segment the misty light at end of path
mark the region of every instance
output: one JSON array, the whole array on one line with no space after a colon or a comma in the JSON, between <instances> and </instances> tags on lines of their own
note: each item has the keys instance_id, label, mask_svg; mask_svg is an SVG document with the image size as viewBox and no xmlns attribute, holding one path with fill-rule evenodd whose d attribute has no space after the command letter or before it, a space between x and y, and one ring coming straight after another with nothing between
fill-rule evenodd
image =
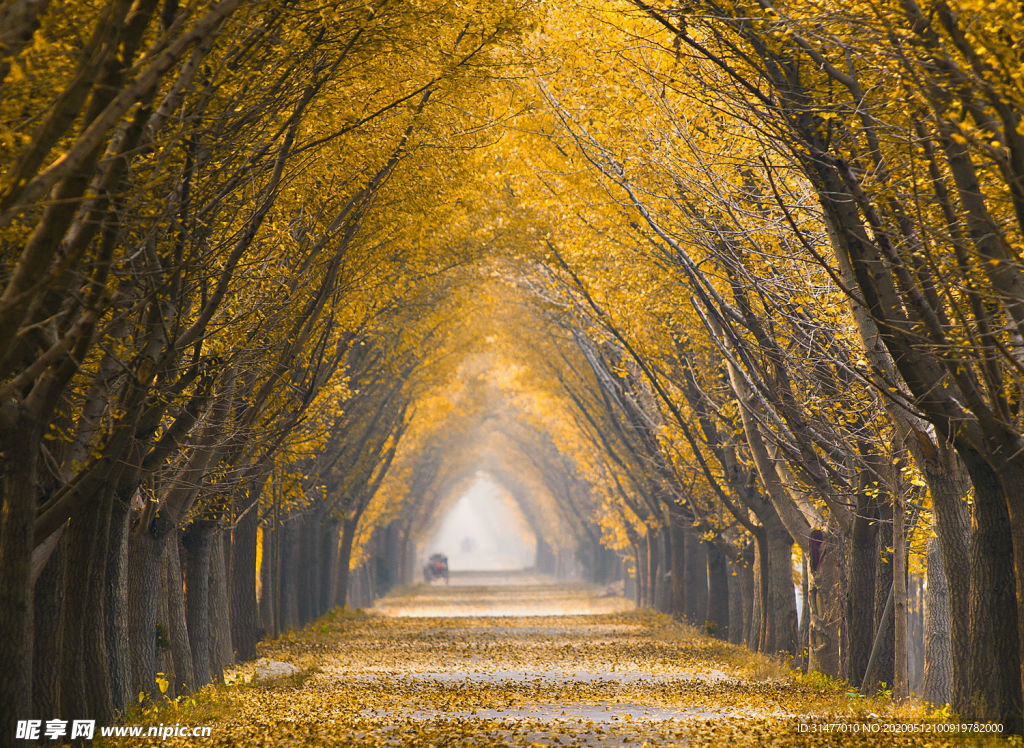
<instances>
[{"instance_id":1,"label":"misty light at end of path","mask_svg":"<svg viewBox=\"0 0 1024 748\"><path fill-rule=\"evenodd\" d=\"M421 564L433 553L442 553L447 556L450 571L501 571L526 569L534 566L536 559L536 537L514 499L508 492L485 476L478 476L440 519L421 547Z\"/></svg>"}]
</instances>

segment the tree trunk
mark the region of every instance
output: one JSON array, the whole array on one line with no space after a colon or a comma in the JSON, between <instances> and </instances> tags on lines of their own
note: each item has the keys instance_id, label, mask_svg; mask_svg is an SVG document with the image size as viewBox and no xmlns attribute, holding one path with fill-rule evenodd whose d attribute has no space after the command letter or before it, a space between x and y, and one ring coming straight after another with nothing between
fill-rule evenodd
<instances>
[{"instance_id":1,"label":"tree trunk","mask_svg":"<svg viewBox=\"0 0 1024 748\"><path fill-rule=\"evenodd\" d=\"M111 689L110 660L107 649L108 616L105 603L107 595L106 577L107 559L107 545L110 532L111 511L114 497L109 495L101 507L97 507L97 514L94 525L92 542L87 569L87 600L93 601L82 630L83 635L82 648L84 685L90 710L90 717L105 723L113 722L115 716L114 699Z\"/></svg>"},{"instance_id":2,"label":"tree trunk","mask_svg":"<svg viewBox=\"0 0 1024 748\"><path fill-rule=\"evenodd\" d=\"M61 675L62 683L61 693L62 697L61 713L67 715L94 715L87 680L87 667L95 665L90 656L87 666L86 627L98 628L101 636L103 627L103 606L91 597L90 580L93 570L97 533L106 531L106 523L101 521L102 512L98 506L91 513L82 512L70 521L65 530L67 544L64 585L66 613L64 619Z\"/></svg>"},{"instance_id":3,"label":"tree trunk","mask_svg":"<svg viewBox=\"0 0 1024 748\"><path fill-rule=\"evenodd\" d=\"M894 610L894 667L893 698L898 701L904 700L909 696L907 654L908 639L907 634L908 614L906 526L906 512L903 503L896 499L893 510Z\"/></svg>"},{"instance_id":4,"label":"tree trunk","mask_svg":"<svg viewBox=\"0 0 1024 748\"><path fill-rule=\"evenodd\" d=\"M707 610L708 587L707 566L707 553L704 542L693 527L684 528L685 548L684 574L685 578L686 616L691 623L702 629L704 622L704 616Z\"/></svg>"},{"instance_id":5,"label":"tree trunk","mask_svg":"<svg viewBox=\"0 0 1024 748\"><path fill-rule=\"evenodd\" d=\"M801 609L798 634L799 638L798 660L799 668L804 672L809 671L810 631L810 602L809 598L810 586L810 571L809 562L806 554L802 554L801 573Z\"/></svg>"},{"instance_id":6,"label":"tree trunk","mask_svg":"<svg viewBox=\"0 0 1024 748\"><path fill-rule=\"evenodd\" d=\"M167 606L168 610L167 631L173 664L175 689L178 694L189 693L197 688L192 658L184 600L184 586L181 565L181 556L182 552L176 532L165 545L165 565L167 572Z\"/></svg>"},{"instance_id":7,"label":"tree trunk","mask_svg":"<svg viewBox=\"0 0 1024 748\"><path fill-rule=\"evenodd\" d=\"M980 462L971 463L965 459L975 490L974 515L976 529L971 540L970 636L973 652L969 680L971 709L964 715L973 720L1002 723L1007 734L1019 734L1022 729L1022 693L1020 675L1017 620L1016 582L1013 567L1013 545L1008 513L999 479L988 465Z\"/></svg>"},{"instance_id":8,"label":"tree trunk","mask_svg":"<svg viewBox=\"0 0 1024 748\"><path fill-rule=\"evenodd\" d=\"M924 701L938 705L950 703L952 698L953 669L950 610L950 595L937 537L929 540L927 560L927 595L923 695Z\"/></svg>"},{"instance_id":9,"label":"tree trunk","mask_svg":"<svg viewBox=\"0 0 1024 748\"><path fill-rule=\"evenodd\" d=\"M61 715L60 704L64 605L64 556L65 540L62 536L35 583L33 612L34 622L34 656L33 665L32 716L37 719L50 719Z\"/></svg>"},{"instance_id":10,"label":"tree trunk","mask_svg":"<svg viewBox=\"0 0 1024 748\"><path fill-rule=\"evenodd\" d=\"M231 643L231 632L225 559L226 553L224 532L218 528L211 533L210 543L209 590L210 667L212 680L219 682L223 679L223 668L233 663L234 659Z\"/></svg>"},{"instance_id":11,"label":"tree trunk","mask_svg":"<svg viewBox=\"0 0 1024 748\"><path fill-rule=\"evenodd\" d=\"M280 627L285 631L299 628L300 623L298 579L299 575L299 542L300 534L297 519L291 518L283 523L279 535L279 561L278 578Z\"/></svg>"},{"instance_id":12,"label":"tree trunk","mask_svg":"<svg viewBox=\"0 0 1024 748\"><path fill-rule=\"evenodd\" d=\"M728 561L729 584L729 642L735 644L743 644L746 627L746 618L749 614L749 601L746 580L747 569L736 562ZM750 592L752 595L752 578L751 576Z\"/></svg>"},{"instance_id":13,"label":"tree trunk","mask_svg":"<svg viewBox=\"0 0 1024 748\"><path fill-rule=\"evenodd\" d=\"M676 616L683 616L685 612L685 533L681 524L684 520L680 518L674 518L668 526L668 533L670 548L671 613Z\"/></svg>"},{"instance_id":14,"label":"tree trunk","mask_svg":"<svg viewBox=\"0 0 1024 748\"><path fill-rule=\"evenodd\" d=\"M837 526L834 522L828 531L813 530L810 545L812 553L809 560L810 582L808 593L809 607L808 670L816 670L833 677L840 677L842 671L841 652L841 643L845 609L845 597L843 587L843 566L844 556L843 539Z\"/></svg>"},{"instance_id":15,"label":"tree trunk","mask_svg":"<svg viewBox=\"0 0 1024 748\"><path fill-rule=\"evenodd\" d=\"M204 522L200 521L193 524L183 536L182 544L185 550L186 614L196 688L200 688L211 682L210 648L211 644L210 631L209 580L210 575L211 529Z\"/></svg>"},{"instance_id":16,"label":"tree trunk","mask_svg":"<svg viewBox=\"0 0 1024 748\"><path fill-rule=\"evenodd\" d=\"M130 504L115 496L110 519L109 535L106 558L106 590L105 594L106 620L105 633L109 663L110 685L115 713L123 717L132 704L131 681L131 669L127 644L129 640L127 563L128 559L128 537Z\"/></svg>"},{"instance_id":17,"label":"tree trunk","mask_svg":"<svg viewBox=\"0 0 1024 748\"><path fill-rule=\"evenodd\" d=\"M158 599L160 592L161 558L164 546L161 529L151 530L129 536L128 587L128 620L133 704L140 693L152 693L155 686L154 678L157 671L156 647Z\"/></svg>"},{"instance_id":18,"label":"tree trunk","mask_svg":"<svg viewBox=\"0 0 1024 748\"><path fill-rule=\"evenodd\" d=\"M157 618L156 650L157 654L157 670L168 681L167 690L162 694L168 698L175 698L177 694L177 678L172 645L170 641L170 600L173 585L168 561L170 544L165 541L160 573L161 585Z\"/></svg>"},{"instance_id":19,"label":"tree trunk","mask_svg":"<svg viewBox=\"0 0 1024 748\"><path fill-rule=\"evenodd\" d=\"M797 620L795 596L792 574L793 540L780 522L777 526L767 528L768 564L768 601L766 615L766 651L773 653L782 653L797 654ZM812 628L814 612L813 601L816 589L813 585L809 592L812 600Z\"/></svg>"},{"instance_id":20,"label":"tree trunk","mask_svg":"<svg viewBox=\"0 0 1024 748\"><path fill-rule=\"evenodd\" d=\"M877 551L877 534L878 526L873 516L875 510L858 499L858 510L854 517L851 534L848 582L847 611L849 652L847 666L847 678L854 683L860 683L863 679L872 648L874 629L875 570L875 559Z\"/></svg>"},{"instance_id":21,"label":"tree trunk","mask_svg":"<svg viewBox=\"0 0 1024 748\"><path fill-rule=\"evenodd\" d=\"M890 503L884 502L878 508L880 519L878 529L875 579L874 626L873 649L875 639L880 643L876 655L876 665L869 684L872 691L882 683L892 685L894 670L894 611L890 610L888 617L883 614L891 593L893 578L892 547L893 543L892 508Z\"/></svg>"},{"instance_id":22,"label":"tree trunk","mask_svg":"<svg viewBox=\"0 0 1024 748\"><path fill-rule=\"evenodd\" d=\"M337 574L338 536L339 521L330 518L322 526L320 530L320 562L322 566L320 578L320 596L322 612L325 612L338 604L334 596Z\"/></svg>"},{"instance_id":23,"label":"tree trunk","mask_svg":"<svg viewBox=\"0 0 1024 748\"><path fill-rule=\"evenodd\" d=\"M335 596L340 605L346 605L348 600L351 555L357 522L351 519L345 519L342 524L342 531L338 556L337 586Z\"/></svg>"},{"instance_id":24,"label":"tree trunk","mask_svg":"<svg viewBox=\"0 0 1024 748\"><path fill-rule=\"evenodd\" d=\"M256 655L256 645L262 633L256 594L256 572L258 516L257 507L242 508L243 513L236 521L231 537L230 594L231 643L237 657L241 661L254 659Z\"/></svg>"},{"instance_id":25,"label":"tree trunk","mask_svg":"<svg viewBox=\"0 0 1024 748\"><path fill-rule=\"evenodd\" d=\"M730 628L729 603L729 579L725 554L712 543L708 543L706 547L707 556L708 602L706 619L711 625L712 629L711 633L718 638L728 641Z\"/></svg>"},{"instance_id":26,"label":"tree trunk","mask_svg":"<svg viewBox=\"0 0 1024 748\"><path fill-rule=\"evenodd\" d=\"M17 413L6 413L4 433L0 438L0 469L2 476L0 499L0 674L0 734L6 743L15 733L17 719L24 719L31 706L33 641L32 634L32 617L31 556L34 545L33 528L36 508L37 470L41 429L36 420L20 407ZM2 404L0 409L7 410L19 407Z\"/></svg>"},{"instance_id":27,"label":"tree trunk","mask_svg":"<svg viewBox=\"0 0 1024 748\"><path fill-rule=\"evenodd\" d=\"M750 591L744 594L751 607L749 616L745 616L748 622L748 627L746 639L748 648L754 651L763 652L768 650L767 635L769 576L767 535L752 545L753 553L748 567Z\"/></svg>"}]
</instances>

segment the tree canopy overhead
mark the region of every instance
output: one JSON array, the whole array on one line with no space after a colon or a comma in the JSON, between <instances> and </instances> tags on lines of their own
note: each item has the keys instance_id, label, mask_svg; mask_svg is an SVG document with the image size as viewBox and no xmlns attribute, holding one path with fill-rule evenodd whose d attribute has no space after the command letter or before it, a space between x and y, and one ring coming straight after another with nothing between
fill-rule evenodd
<instances>
[{"instance_id":1,"label":"tree canopy overhead","mask_svg":"<svg viewBox=\"0 0 1024 748\"><path fill-rule=\"evenodd\" d=\"M597 2L590 0L359 2L70 2L0 1L0 671L0 730L27 714L91 714L111 721L167 673L178 692L212 681L230 660L253 656L256 641L411 577L417 544L473 476L484 472L513 495L538 541L538 566L610 582L625 566L639 603L715 624L718 634L872 690L882 682L1021 732L1024 616L1024 128L1020 6L1007 2ZM914 680L909 584L927 572L933 641Z\"/></svg>"}]
</instances>

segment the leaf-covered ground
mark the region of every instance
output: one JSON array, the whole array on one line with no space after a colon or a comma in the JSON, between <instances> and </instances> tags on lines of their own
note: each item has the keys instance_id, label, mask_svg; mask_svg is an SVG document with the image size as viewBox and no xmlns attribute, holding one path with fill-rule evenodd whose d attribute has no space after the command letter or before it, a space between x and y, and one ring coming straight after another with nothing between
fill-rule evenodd
<instances>
[{"instance_id":1,"label":"leaf-covered ground","mask_svg":"<svg viewBox=\"0 0 1024 748\"><path fill-rule=\"evenodd\" d=\"M895 707L885 699L862 699L833 684L795 676L778 663L708 637L660 615L631 611L628 602L591 587L558 585L537 577L453 578L451 586L418 586L396 591L369 614L337 614L263 646L263 656L299 666L299 675L258 682L253 662L232 670L225 685L207 688L195 698L149 710L133 719L134 724L210 724L213 737L153 741L161 745L272 746L325 745L855 745L928 745L993 743L991 738L885 732L918 728L926 711L920 706ZM847 732L819 732L828 723L845 724Z\"/></svg>"}]
</instances>

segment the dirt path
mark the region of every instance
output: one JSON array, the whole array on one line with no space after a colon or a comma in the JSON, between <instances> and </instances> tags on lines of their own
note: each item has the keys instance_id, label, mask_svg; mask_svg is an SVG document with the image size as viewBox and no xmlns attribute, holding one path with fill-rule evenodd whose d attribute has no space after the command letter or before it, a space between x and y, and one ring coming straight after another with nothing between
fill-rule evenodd
<instances>
[{"instance_id":1,"label":"dirt path","mask_svg":"<svg viewBox=\"0 0 1024 748\"><path fill-rule=\"evenodd\" d=\"M300 674L257 682L253 663L234 670L227 685L205 691L194 706L186 702L138 717L136 724L210 724L212 738L168 740L161 745L516 745L863 744L865 735L803 732L798 720L816 715L824 722L901 722L886 701L853 698L843 690L797 681L780 666L651 613L629 612L629 602L591 587L557 585L540 577L453 576L451 586L419 586L402 590L381 601L372 614L335 617L263 647L266 658L298 665ZM940 745L935 735L896 736L880 732L871 736L870 743Z\"/></svg>"}]
</instances>

